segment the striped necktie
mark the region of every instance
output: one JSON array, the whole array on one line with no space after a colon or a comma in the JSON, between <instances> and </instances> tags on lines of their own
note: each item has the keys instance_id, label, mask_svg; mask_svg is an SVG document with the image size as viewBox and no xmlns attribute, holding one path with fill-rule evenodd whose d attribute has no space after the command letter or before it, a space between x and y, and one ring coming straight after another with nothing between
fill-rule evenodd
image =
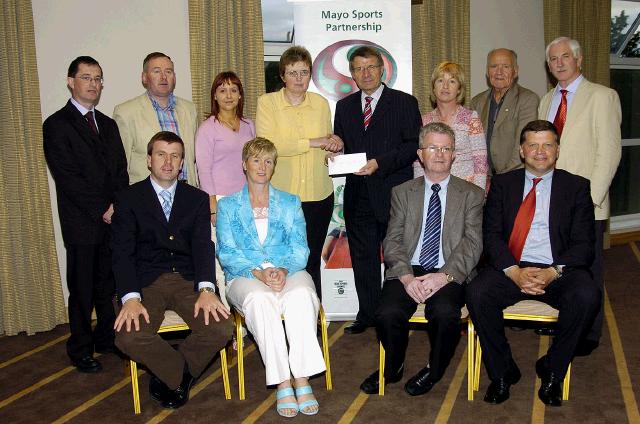
<instances>
[{"instance_id":1,"label":"striped necktie","mask_svg":"<svg viewBox=\"0 0 640 424\"><path fill-rule=\"evenodd\" d=\"M162 209L167 220L168 222L170 216L172 205L172 196L170 192L166 190L162 190L158 193L162 199Z\"/></svg>"},{"instance_id":2,"label":"striped necktie","mask_svg":"<svg viewBox=\"0 0 640 424\"><path fill-rule=\"evenodd\" d=\"M373 99L373 98L369 96L365 96L365 105L363 115L364 122L364 126L365 130L366 130L370 123L372 115L372 110L371 103Z\"/></svg>"},{"instance_id":3,"label":"striped necktie","mask_svg":"<svg viewBox=\"0 0 640 424\"><path fill-rule=\"evenodd\" d=\"M427 271L436 267L438 263L439 253L440 233L441 211L441 202L438 193L441 188L439 184L434 184L431 186L432 194L429 200L428 209L423 236L421 252L420 251L419 261L422 267Z\"/></svg>"}]
</instances>

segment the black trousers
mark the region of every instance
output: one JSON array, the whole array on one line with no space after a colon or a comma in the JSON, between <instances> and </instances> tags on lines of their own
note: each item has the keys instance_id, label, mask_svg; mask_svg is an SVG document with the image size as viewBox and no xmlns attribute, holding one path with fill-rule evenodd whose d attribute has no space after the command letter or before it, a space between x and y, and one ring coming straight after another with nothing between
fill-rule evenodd
<instances>
[{"instance_id":1,"label":"black trousers","mask_svg":"<svg viewBox=\"0 0 640 424\"><path fill-rule=\"evenodd\" d=\"M67 341L67 354L73 360L78 360L87 355L92 355L95 349L100 349L114 346L114 332L113 328L115 317L113 302L115 291L108 234L107 233L101 243L89 245L66 245L67 259L67 286L69 291L68 306L68 311L71 335ZM95 306L97 321L96 327L92 330L92 312Z\"/></svg>"},{"instance_id":2,"label":"black trousers","mask_svg":"<svg viewBox=\"0 0 640 424\"><path fill-rule=\"evenodd\" d=\"M604 295L604 280L603 257L603 241L606 224L606 220L596 220L595 223L596 238L595 251L595 257L591 269L594 281ZM593 324L585 337L587 339L598 343L601 337L604 318L604 314L603 310L604 304L604 296L603 294L599 309Z\"/></svg>"},{"instance_id":3,"label":"black trousers","mask_svg":"<svg viewBox=\"0 0 640 424\"><path fill-rule=\"evenodd\" d=\"M550 283L545 290L543 295L533 296L522 293L517 285L502 272L487 266L479 274L467 287L466 303L478 334L483 352L482 358L491 380L504 377L513 360L510 348L504 330L503 309L520 301L528 299L542 301L559 310L555 336L547 354L547 364L552 372L564 376L574 354L577 344L591 326L601 302L601 290L594 282L588 270L576 269L566 269L561 278Z\"/></svg>"},{"instance_id":4,"label":"black trousers","mask_svg":"<svg viewBox=\"0 0 640 424\"><path fill-rule=\"evenodd\" d=\"M322 300L321 269L320 271L322 249L326 238L334 207L334 196L332 192L327 198L319 201L314 201L302 202L302 208L306 223L306 229L307 241L310 251L308 260L306 270L312 277L319 299Z\"/></svg>"},{"instance_id":5,"label":"black trousers","mask_svg":"<svg viewBox=\"0 0 640 424\"><path fill-rule=\"evenodd\" d=\"M357 319L371 326L375 325L375 314L380 302L382 291L381 257L380 255L382 243L386 234L387 222L379 222L374 215L374 207L370 201L364 179L358 179L353 184L359 187L350 187L356 194L353 199L353 204L345 206L344 214L355 284L359 305Z\"/></svg>"},{"instance_id":6,"label":"black trousers","mask_svg":"<svg viewBox=\"0 0 640 424\"><path fill-rule=\"evenodd\" d=\"M425 302L425 317L429 320L427 327L431 349L429 354L428 361L431 371L431 379L435 382L440 380L450 362L460 338L460 310L464 304L464 286L456 283L449 283L444 286ZM415 312L418 305L406 292L402 283L396 279L385 281L382 291L381 303L376 314L376 326L378 338L383 345L386 354L385 367L387 375L395 373L400 367L404 361L409 337L409 319ZM424 271L420 272L414 268L414 276L425 275Z\"/></svg>"}]
</instances>

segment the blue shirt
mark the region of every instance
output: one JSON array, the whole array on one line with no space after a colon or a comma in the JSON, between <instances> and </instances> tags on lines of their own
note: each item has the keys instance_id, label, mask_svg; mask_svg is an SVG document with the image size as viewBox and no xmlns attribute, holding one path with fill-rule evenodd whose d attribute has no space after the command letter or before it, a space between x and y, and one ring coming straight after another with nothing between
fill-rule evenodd
<instances>
[{"instance_id":1,"label":"blue shirt","mask_svg":"<svg viewBox=\"0 0 640 424\"><path fill-rule=\"evenodd\" d=\"M162 131L169 131L180 136L178 122L175 115L176 99L173 93L170 94L168 98L168 103L167 107L163 108L152 95L147 92L149 98L155 111L160 127ZM183 166L178 178L179 180L187 180L187 166Z\"/></svg>"},{"instance_id":2,"label":"blue shirt","mask_svg":"<svg viewBox=\"0 0 640 424\"><path fill-rule=\"evenodd\" d=\"M420 236L415 250L411 259L411 265L420 265L419 259L423 241L426 217L429 205L429 201L434 191L430 188L434 183L429 180L425 174L425 188L423 209ZM442 243L443 224L444 220L446 205L446 199L448 184L450 180L450 175L446 179L438 183L440 186L440 190L438 194L441 204L440 235L437 268L441 268L445 263L443 254Z\"/></svg>"},{"instance_id":3,"label":"blue shirt","mask_svg":"<svg viewBox=\"0 0 640 424\"><path fill-rule=\"evenodd\" d=\"M521 261L545 264L553 264L553 258L550 241L549 226L549 211L553 174L553 169L542 176L542 180L536 185L536 205L535 214L522 252ZM533 178L538 178L528 171L525 171L525 181L523 193L523 200L529 192L533 186Z\"/></svg>"},{"instance_id":4,"label":"blue shirt","mask_svg":"<svg viewBox=\"0 0 640 424\"><path fill-rule=\"evenodd\" d=\"M557 113L557 111L561 102L562 94L560 91L562 89L559 84L556 85L550 106L549 111L547 118L548 121L553 122ZM580 84L584 79L584 75L581 75L577 78L565 88L567 91L567 114L569 110L570 110L574 96Z\"/></svg>"}]
</instances>

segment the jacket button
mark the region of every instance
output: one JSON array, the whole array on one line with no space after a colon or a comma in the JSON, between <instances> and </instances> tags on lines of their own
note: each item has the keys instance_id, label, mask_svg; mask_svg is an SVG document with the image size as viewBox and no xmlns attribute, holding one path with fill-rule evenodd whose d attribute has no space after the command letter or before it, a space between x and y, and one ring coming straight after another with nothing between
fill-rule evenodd
<instances>
[{"instance_id":1,"label":"jacket button","mask_svg":"<svg viewBox=\"0 0 640 424\"><path fill-rule=\"evenodd\" d=\"M176 267L172 267L172 271L175 272L176 272Z\"/></svg>"},{"instance_id":2,"label":"jacket button","mask_svg":"<svg viewBox=\"0 0 640 424\"><path fill-rule=\"evenodd\" d=\"M172 235L170 235L169 238L169 240L174 240L175 237Z\"/></svg>"},{"instance_id":3,"label":"jacket button","mask_svg":"<svg viewBox=\"0 0 640 424\"><path fill-rule=\"evenodd\" d=\"M170 256L173 256L174 254L174 252L170 252Z\"/></svg>"}]
</instances>

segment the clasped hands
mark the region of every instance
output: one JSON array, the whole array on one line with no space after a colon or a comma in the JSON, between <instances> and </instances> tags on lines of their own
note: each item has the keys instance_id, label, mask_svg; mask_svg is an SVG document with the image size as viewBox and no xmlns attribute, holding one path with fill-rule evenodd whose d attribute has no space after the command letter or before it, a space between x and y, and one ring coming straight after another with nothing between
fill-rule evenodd
<instances>
[{"instance_id":1,"label":"clasped hands","mask_svg":"<svg viewBox=\"0 0 640 424\"><path fill-rule=\"evenodd\" d=\"M341 138L337 135L333 134L326 135L328 136L310 139L310 147L314 147L319 148L326 151L335 153L343 151L344 144Z\"/></svg>"},{"instance_id":2,"label":"clasped hands","mask_svg":"<svg viewBox=\"0 0 640 424\"><path fill-rule=\"evenodd\" d=\"M559 276L552 267L545 268L529 267L520 268L519 266L515 265L506 270L506 274L521 290L521 292L530 295L541 295L545 293L545 287Z\"/></svg>"},{"instance_id":3,"label":"clasped hands","mask_svg":"<svg viewBox=\"0 0 640 424\"><path fill-rule=\"evenodd\" d=\"M400 277L400 279L408 295L417 303L423 303L437 292L442 287L447 284L446 273L432 273L417 277L411 274L407 274Z\"/></svg>"},{"instance_id":4,"label":"clasped hands","mask_svg":"<svg viewBox=\"0 0 640 424\"><path fill-rule=\"evenodd\" d=\"M286 283L286 277L288 274L288 270L281 268L270 267L260 270L253 270L253 275L259 280L276 292L282 291Z\"/></svg>"},{"instance_id":5,"label":"clasped hands","mask_svg":"<svg viewBox=\"0 0 640 424\"><path fill-rule=\"evenodd\" d=\"M124 303L114 323L114 329L119 332L124 326L127 332L131 331L132 325L136 332L140 330L140 316L144 317L146 324L150 323L149 315L147 310L138 298L131 298ZM200 310L203 311L205 325L209 325L209 315L213 316L214 320L218 323L222 318L226 319L230 316L230 312L224 304L223 304L215 293L203 291L200 294L194 305L194 318L198 317Z\"/></svg>"}]
</instances>

